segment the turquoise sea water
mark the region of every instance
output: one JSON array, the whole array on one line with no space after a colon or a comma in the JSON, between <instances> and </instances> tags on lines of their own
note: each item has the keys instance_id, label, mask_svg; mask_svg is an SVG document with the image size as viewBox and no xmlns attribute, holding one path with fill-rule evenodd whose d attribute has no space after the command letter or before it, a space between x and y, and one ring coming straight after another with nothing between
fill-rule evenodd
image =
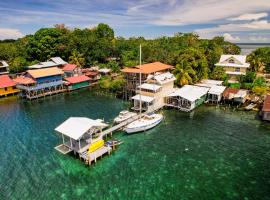
<instances>
[{"instance_id":1,"label":"turquoise sea water","mask_svg":"<svg viewBox=\"0 0 270 200\"><path fill-rule=\"evenodd\" d=\"M13 97L0 100L0 138L1 142L0 149L1 154L0 165L0 199L208 199L270 199L270 123L266 123L256 119L256 113L227 110L214 107L202 106L192 113L185 113L174 110L166 110L161 112L165 115L165 120L156 128L146 132L127 136L120 132L115 134L116 138L120 138L125 142L110 156L105 156L94 165L90 167L71 155L62 155L53 149L62 139L54 132L54 128L70 116L84 116L92 118L103 118L107 121L111 121L128 104L112 97L95 95L86 89L82 91L69 94L55 96L30 102L17 99Z\"/></svg>"}]
</instances>

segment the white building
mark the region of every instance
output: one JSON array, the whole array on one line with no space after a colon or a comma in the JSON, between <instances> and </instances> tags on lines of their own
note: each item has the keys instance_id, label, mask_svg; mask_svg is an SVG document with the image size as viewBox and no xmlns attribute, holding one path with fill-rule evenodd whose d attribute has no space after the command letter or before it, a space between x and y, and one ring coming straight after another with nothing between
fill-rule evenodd
<instances>
[{"instance_id":1,"label":"white building","mask_svg":"<svg viewBox=\"0 0 270 200\"><path fill-rule=\"evenodd\" d=\"M0 75L8 74L9 72L9 66L6 61L0 61Z\"/></svg>"},{"instance_id":2,"label":"white building","mask_svg":"<svg viewBox=\"0 0 270 200\"><path fill-rule=\"evenodd\" d=\"M169 73L171 72L167 72L165 73L156 73L153 75L149 75L146 80L146 82L141 85L137 87L137 95L133 96L132 99L134 103L133 109L135 110L139 110L140 108L140 100L142 103L142 110L146 111L147 110L156 110L161 108L165 105L166 101L166 96L171 93L174 89L173 90L174 84L174 82L176 79L173 74Z\"/></svg>"},{"instance_id":3,"label":"white building","mask_svg":"<svg viewBox=\"0 0 270 200\"><path fill-rule=\"evenodd\" d=\"M88 150L91 144L92 144L102 139L99 135L102 131L102 130L108 126L108 124L104 123L103 120L98 119L96 120L91 119L84 117L70 117L56 128L55 127L55 131L56 131L62 135L63 144L58 146L57 150L63 153L69 153L67 152L73 151L78 154L82 154ZM63 152L62 149L64 149L63 146L66 147L66 152Z\"/></svg>"},{"instance_id":4,"label":"white building","mask_svg":"<svg viewBox=\"0 0 270 200\"><path fill-rule=\"evenodd\" d=\"M246 75L246 71L248 67L249 69L250 64L246 62L246 56L244 55L222 55L218 63L215 64L215 66L219 66L223 67L226 73L229 77L229 80L232 82L236 82L237 80L237 76L244 75Z\"/></svg>"},{"instance_id":5,"label":"white building","mask_svg":"<svg viewBox=\"0 0 270 200\"><path fill-rule=\"evenodd\" d=\"M207 97L206 102L217 103L221 101L223 94L226 88L225 86L222 86L223 81L215 80L205 79L207 80L202 80L201 83L195 84L197 86L209 88L208 94Z\"/></svg>"},{"instance_id":6,"label":"white building","mask_svg":"<svg viewBox=\"0 0 270 200\"><path fill-rule=\"evenodd\" d=\"M209 89L210 88L197 86L191 85L186 85L181 88L175 88L173 92L168 95L166 99L166 105L169 107L173 107L179 109L183 111L188 112L192 110L203 103L205 100L207 96L207 91L208 93Z\"/></svg>"}]
</instances>

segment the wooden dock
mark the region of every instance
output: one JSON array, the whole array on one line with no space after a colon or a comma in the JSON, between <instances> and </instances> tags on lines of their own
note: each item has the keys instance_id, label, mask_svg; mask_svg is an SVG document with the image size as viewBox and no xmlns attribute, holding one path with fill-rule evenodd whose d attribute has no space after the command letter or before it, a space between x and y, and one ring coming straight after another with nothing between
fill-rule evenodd
<instances>
[{"instance_id":1,"label":"wooden dock","mask_svg":"<svg viewBox=\"0 0 270 200\"><path fill-rule=\"evenodd\" d=\"M137 115L135 116L130 118L123 122L119 124L117 124L105 130L101 133L101 137L105 136L109 134L112 134L112 132L119 130L131 123L136 120L139 119L139 115Z\"/></svg>"}]
</instances>

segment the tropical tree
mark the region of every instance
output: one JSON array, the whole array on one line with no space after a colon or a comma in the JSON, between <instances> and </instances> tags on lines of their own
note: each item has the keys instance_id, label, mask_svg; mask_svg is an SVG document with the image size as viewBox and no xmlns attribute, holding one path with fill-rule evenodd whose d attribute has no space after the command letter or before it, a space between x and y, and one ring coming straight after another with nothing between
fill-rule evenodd
<instances>
[{"instance_id":1,"label":"tropical tree","mask_svg":"<svg viewBox=\"0 0 270 200\"><path fill-rule=\"evenodd\" d=\"M213 79L217 80L221 80L225 81L227 79L227 75L223 67L219 66L216 66L212 72L211 71L210 78Z\"/></svg>"},{"instance_id":2,"label":"tropical tree","mask_svg":"<svg viewBox=\"0 0 270 200\"><path fill-rule=\"evenodd\" d=\"M183 86L184 85L193 83L193 80L196 75L196 73L189 64L188 66L187 63L184 61L183 61L179 64L177 64L173 72L175 74L176 78L176 82L179 86Z\"/></svg>"},{"instance_id":3,"label":"tropical tree","mask_svg":"<svg viewBox=\"0 0 270 200\"><path fill-rule=\"evenodd\" d=\"M73 50L71 56L69 58L69 63L74 64L75 64L80 67L84 67L85 65L85 60L84 55L80 53L75 50Z\"/></svg>"}]
</instances>

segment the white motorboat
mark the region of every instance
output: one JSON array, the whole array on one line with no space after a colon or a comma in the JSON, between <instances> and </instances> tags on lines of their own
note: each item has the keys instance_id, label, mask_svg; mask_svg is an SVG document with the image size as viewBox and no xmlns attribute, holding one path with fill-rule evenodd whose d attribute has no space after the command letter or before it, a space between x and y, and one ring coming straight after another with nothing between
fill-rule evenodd
<instances>
[{"instance_id":1,"label":"white motorboat","mask_svg":"<svg viewBox=\"0 0 270 200\"><path fill-rule=\"evenodd\" d=\"M163 115L159 114L149 114L147 115L143 115L142 117L126 126L124 129L125 132L129 133L133 133L138 132L145 131L154 127L158 125L163 119Z\"/></svg>"},{"instance_id":2,"label":"white motorboat","mask_svg":"<svg viewBox=\"0 0 270 200\"><path fill-rule=\"evenodd\" d=\"M114 123L117 123L118 124L128 119L137 115L136 113L125 110L123 111L121 111L118 116L114 119Z\"/></svg>"}]
</instances>

